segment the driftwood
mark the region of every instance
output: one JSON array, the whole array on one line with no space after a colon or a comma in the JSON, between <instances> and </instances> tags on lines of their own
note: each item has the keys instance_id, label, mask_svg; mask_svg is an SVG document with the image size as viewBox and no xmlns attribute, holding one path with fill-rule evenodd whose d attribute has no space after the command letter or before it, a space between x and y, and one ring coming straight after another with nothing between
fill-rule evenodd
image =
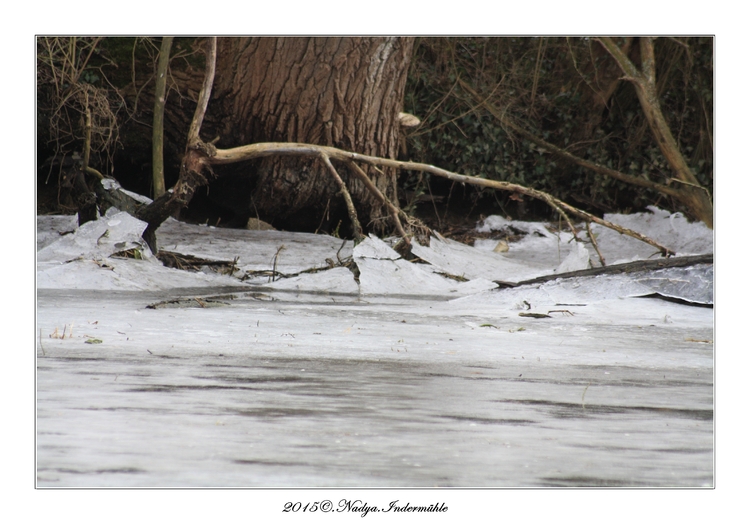
<instances>
[{"instance_id":1,"label":"driftwood","mask_svg":"<svg viewBox=\"0 0 750 524\"><path fill-rule=\"evenodd\" d=\"M713 254L700 255L679 257L674 257L666 259L648 260L642 260L609 266L575 271L549 275L544 276L522 281L516 283L501 281L494 281L501 287L515 287L532 284L537 284L555 280L579 277L598 276L598 275L628 273L677 267L684 267L701 264L713 264Z\"/></svg>"}]
</instances>

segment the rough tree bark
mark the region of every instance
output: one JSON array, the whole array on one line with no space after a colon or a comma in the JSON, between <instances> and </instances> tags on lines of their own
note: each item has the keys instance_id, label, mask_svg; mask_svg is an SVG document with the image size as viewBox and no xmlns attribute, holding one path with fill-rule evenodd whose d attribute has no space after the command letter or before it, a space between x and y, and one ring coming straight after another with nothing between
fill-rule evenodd
<instances>
[{"instance_id":1,"label":"rough tree bark","mask_svg":"<svg viewBox=\"0 0 750 524\"><path fill-rule=\"evenodd\" d=\"M262 142L297 142L336 147L378 157L397 158L399 143L399 119L414 39L386 37L266 38L218 38L216 78L203 133L206 141L220 135L217 148L228 148ZM334 225L340 218L343 226L349 224L343 199L338 194L339 188L323 161L312 159L267 158L259 161L229 168L242 177L225 177L210 188L213 196L236 210L268 217L288 228L315 228L326 214ZM352 172L341 169L364 228L381 232L387 223L385 207ZM385 168L380 171L370 168L368 174L378 189L395 201L395 169Z\"/></svg>"}]
</instances>

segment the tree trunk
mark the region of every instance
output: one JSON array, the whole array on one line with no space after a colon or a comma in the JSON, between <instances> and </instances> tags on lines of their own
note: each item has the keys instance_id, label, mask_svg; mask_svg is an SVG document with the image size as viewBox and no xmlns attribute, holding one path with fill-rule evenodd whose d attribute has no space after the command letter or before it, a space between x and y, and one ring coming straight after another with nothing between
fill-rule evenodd
<instances>
[{"instance_id":1,"label":"tree trunk","mask_svg":"<svg viewBox=\"0 0 750 524\"><path fill-rule=\"evenodd\" d=\"M363 154L395 159L399 148L399 114L402 110L405 85L414 42L414 38L371 37L264 38L219 38L215 83L202 133L205 140L220 136L216 146L223 149L261 142L299 142L336 147ZM342 226L349 225L346 209L337 184L322 161L297 158L269 158L217 169L218 175L226 175L228 169L234 176L220 177L209 189L210 197L237 211L259 216L281 227L314 230L327 215L334 229L340 219ZM387 221L379 220L388 215L382 203L354 176L342 166L337 166L346 182L364 227L381 232ZM378 188L395 202L395 170L386 167L381 173L372 168L368 173Z\"/></svg>"},{"instance_id":2,"label":"tree trunk","mask_svg":"<svg viewBox=\"0 0 750 524\"><path fill-rule=\"evenodd\" d=\"M153 192L154 198L157 198L166 192L164 174L164 154L163 150L164 134L164 115L167 74L173 37L164 37L162 41L157 68L155 87L155 96L152 141L152 162Z\"/></svg>"},{"instance_id":3,"label":"tree trunk","mask_svg":"<svg viewBox=\"0 0 750 524\"><path fill-rule=\"evenodd\" d=\"M654 51L652 38L640 37L641 70L639 70L610 38L599 38L600 42L616 61L628 80L632 82L651 130L662 153L669 163L675 174L674 180L683 185L679 199L690 211L692 215L705 223L709 228L713 228L713 206L708 191L701 187L697 179L681 153L661 110L657 92Z\"/></svg>"}]
</instances>

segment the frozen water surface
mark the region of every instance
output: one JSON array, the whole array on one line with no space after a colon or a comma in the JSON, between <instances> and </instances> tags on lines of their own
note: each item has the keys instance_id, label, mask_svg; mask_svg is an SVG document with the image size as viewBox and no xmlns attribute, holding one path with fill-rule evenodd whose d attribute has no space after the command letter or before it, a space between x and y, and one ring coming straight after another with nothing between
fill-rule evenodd
<instances>
[{"instance_id":1,"label":"frozen water surface","mask_svg":"<svg viewBox=\"0 0 750 524\"><path fill-rule=\"evenodd\" d=\"M356 247L328 236L217 229L168 221L157 234L161 248L209 259L234 260L243 272L276 269L293 277L239 279L224 275L166 268L146 252L143 261L110 257L122 241L137 245L137 223L110 214L85 229L59 236L76 228L72 217L38 217L37 484L42 487L97 486L491 486L713 486L713 309L692 304L712 304L713 266L555 281L500 290L492 280L515 281L579 264L583 254L575 243L549 253L559 240L540 224L524 225L539 233L502 254L436 239L418 255L425 264L408 263L379 239L370 238ZM684 253L711 253L712 234L655 209L628 226L649 236L649 228L673 229ZM599 243L609 262L643 257L626 245L604 248L605 232ZM351 257L360 275L329 263ZM680 303L655 298L657 292L678 298Z\"/></svg>"}]
</instances>

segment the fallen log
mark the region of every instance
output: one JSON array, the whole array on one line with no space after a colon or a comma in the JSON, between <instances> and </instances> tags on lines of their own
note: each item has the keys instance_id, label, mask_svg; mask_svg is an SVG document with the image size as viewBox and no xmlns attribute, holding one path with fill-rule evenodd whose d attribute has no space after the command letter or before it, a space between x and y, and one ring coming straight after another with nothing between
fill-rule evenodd
<instances>
[{"instance_id":1,"label":"fallen log","mask_svg":"<svg viewBox=\"0 0 750 524\"><path fill-rule=\"evenodd\" d=\"M524 285L544 283L558 279L627 273L654 270L677 267L686 267L701 264L713 264L713 254L706 254L704 255L684 256L680 257L662 258L655 260L642 260L608 266L568 272L548 275L518 282L516 283L504 281L495 281L501 288L516 287Z\"/></svg>"}]
</instances>

